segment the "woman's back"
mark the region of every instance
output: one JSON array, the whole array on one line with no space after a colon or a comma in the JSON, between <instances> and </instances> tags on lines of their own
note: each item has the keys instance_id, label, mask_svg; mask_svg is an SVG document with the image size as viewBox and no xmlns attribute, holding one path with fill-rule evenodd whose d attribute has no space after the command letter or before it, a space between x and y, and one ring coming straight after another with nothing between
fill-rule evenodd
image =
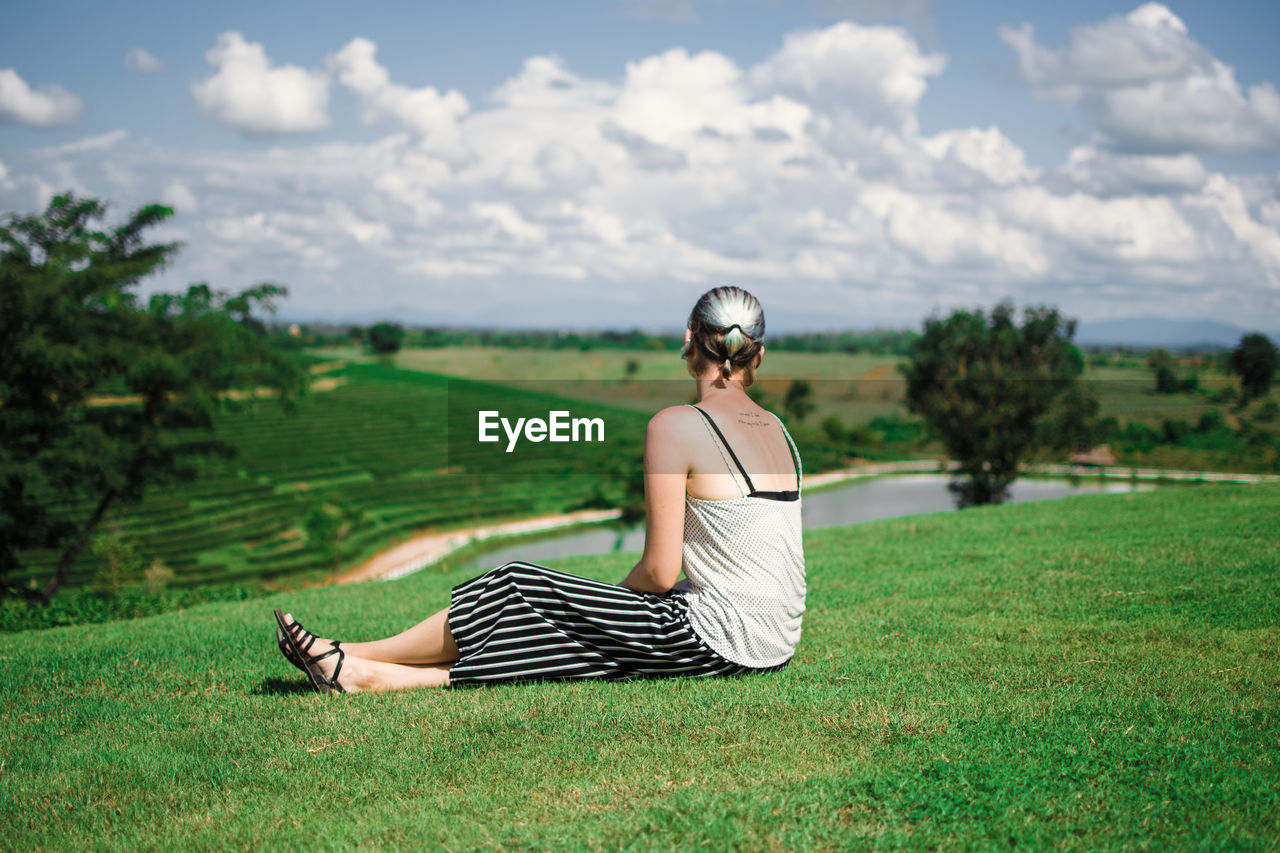
<instances>
[{"instance_id":1,"label":"woman's back","mask_svg":"<svg viewBox=\"0 0 1280 853\"><path fill-rule=\"evenodd\" d=\"M745 479L759 492L778 493L797 490L799 478L791 443L779 419L743 394L703 401L696 406L701 415L690 409L690 415L702 422L702 428L696 429L686 490L690 496L705 500L728 500L743 496L742 487Z\"/></svg>"},{"instance_id":2,"label":"woman's back","mask_svg":"<svg viewBox=\"0 0 1280 853\"><path fill-rule=\"evenodd\" d=\"M756 406L733 400L736 405L718 405L716 418L704 406L689 407L704 423L711 451L697 454L687 490L682 559L686 580L677 586L690 600L689 618L698 633L719 655L745 665L767 668L788 661L799 640L806 590L801 525L798 455L780 420ZM730 430L720 426L726 412L734 416ZM740 437L741 452L729 437L731 433ZM786 465L777 460L779 441Z\"/></svg>"}]
</instances>

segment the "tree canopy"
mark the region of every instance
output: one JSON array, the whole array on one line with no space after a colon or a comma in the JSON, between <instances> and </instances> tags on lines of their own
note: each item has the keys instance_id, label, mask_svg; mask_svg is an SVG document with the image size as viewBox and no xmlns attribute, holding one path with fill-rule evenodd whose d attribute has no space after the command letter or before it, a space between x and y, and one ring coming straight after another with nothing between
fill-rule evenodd
<instances>
[{"instance_id":1,"label":"tree canopy","mask_svg":"<svg viewBox=\"0 0 1280 853\"><path fill-rule=\"evenodd\" d=\"M169 262L181 246L177 242L147 243L144 234L173 214L167 206L145 205L119 226L100 228L107 207L99 201L67 194L53 197L44 213L0 219L0 588L12 593L6 578L22 565L23 550L39 547L60 550L58 566L39 593L46 602L57 592L74 561L113 507L139 501L150 485L195 476L194 458L231 451L211 437L214 414L235 389L269 389L286 401L305 387L306 372L271 346L254 310L268 310L287 290L269 282L233 294L196 283L180 294L157 293L143 303L134 287ZM92 507L84 517L70 517L58 507L86 503Z\"/></svg>"},{"instance_id":2,"label":"tree canopy","mask_svg":"<svg viewBox=\"0 0 1280 853\"><path fill-rule=\"evenodd\" d=\"M1244 335L1236 348L1231 351L1228 360L1230 370L1241 377L1242 403L1264 396L1268 393L1276 371L1280 364L1280 350L1266 335L1255 333Z\"/></svg>"},{"instance_id":3,"label":"tree canopy","mask_svg":"<svg viewBox=\"0 0 1280 853\"><path fill-rule=\"evenodd\" d=\"M907 380L906 399L910 410L923 416L959 465L959 479L951 485L962 506L1003 501L1025 455L1037 447L1074 448L1088 444L1097 403L1079 381L1084 361L1072 341L1075 323L1050 307L1025 308L1019 324L1012 304L1004 301L989 312L958 310L944 318L929 318L902 368Z\"/></svg>"},{"instance_id":4,"label":"tree canopy","mask_svg":"<svg viewBox=\"0 0 1280 853\"><path fill-rule=\"evenodd\" d=\"M374 352L381 353L393 353L398 351L404 339L404 328L398 324L384 322L376 324L369 329L368 334L369 345Z\"/></svg>"}]
</instances>

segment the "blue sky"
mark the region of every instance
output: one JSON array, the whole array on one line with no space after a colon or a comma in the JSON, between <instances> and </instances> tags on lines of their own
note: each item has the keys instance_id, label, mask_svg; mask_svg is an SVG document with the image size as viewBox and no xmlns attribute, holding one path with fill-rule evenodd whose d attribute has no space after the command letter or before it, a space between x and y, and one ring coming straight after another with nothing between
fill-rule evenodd
<instances>
[{"instance_id":1,"label":"blue sky","mask_svg":"<svg viewBox=\"0 0 1280 853\"><path fill-rule=\"evenodd\" d=\"M705 287L734 282L754 290L783 327L913 325L931 311L1004 299L1058 305L1083 320L1140 315L1209 319L1280 330L1280 100L1273 34L1280 31L1280 3L1048 4L863 0L634 0L603 2L429 4L49 2L9 10L0 38L0 211L32 211L65 188L104 198L120 210L158 199L176 207L164 234L188 243L176 264L146 287L172 289L199 279L227 289L270 278L291 287L281 313L289 317L543 326L673 326Z\"/></svg>"}]
</instances>

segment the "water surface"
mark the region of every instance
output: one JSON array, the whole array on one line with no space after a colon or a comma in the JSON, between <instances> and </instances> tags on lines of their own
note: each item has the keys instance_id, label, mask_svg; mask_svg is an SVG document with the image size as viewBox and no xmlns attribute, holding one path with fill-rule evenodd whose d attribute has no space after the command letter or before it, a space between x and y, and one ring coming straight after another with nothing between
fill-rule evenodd
<instances>
[{"instance_id":1,"label":"water surface","mask_svg":"<svg viewBox=\"0 0 1280 853\"><path fill-rule=\"evenodd\" d=\"M805 530L877 519L955 510L954 497L946 487L951 478L943 474L911 474L856 481L803 497L802 516ZM612 528L600 527L586 531L572 530L536 540L499 545L478 555L468 566L481 571L517 559L533 562L569 556L643 550L644 532L642 527L625 532ZM1154 489L1154 484L1119 481L1037 479L1019 479L1011 486L1009 502L1039 501L1093 493L1121 493Z\"/></svg>"}]
</instances>

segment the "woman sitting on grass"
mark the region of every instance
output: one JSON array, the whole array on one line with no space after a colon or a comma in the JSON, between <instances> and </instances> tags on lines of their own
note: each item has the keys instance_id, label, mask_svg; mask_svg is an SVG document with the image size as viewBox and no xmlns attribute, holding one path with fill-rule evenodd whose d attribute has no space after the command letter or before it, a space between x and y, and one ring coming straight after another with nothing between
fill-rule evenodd
<instances>
[{"instance_id":1,"label":"woman sitting on grass","mask_svg":"<svg viewBox=\"0 0 1280 853\"><path fill-rule=\"evenodd\" d=\"M277 609L277 643L287 659L306 672L318 691L394 690L418 687L476 685L522 680L602 678L607 679L728 675L781 669L791 659L800 636L805 597L805 574L801 538L800 459L781 421L755 404L745 393L763 356L764 317L757 299L737 287L718 287L701 296L691 313L682 354L697 385L698 405L666 407L649 421L644 448L644 479L647 519L644 555L618 586L515 560L452 589L450 606L396 636L369 642L342 643L317 637Z\"/></svg>"}]
</instances>

